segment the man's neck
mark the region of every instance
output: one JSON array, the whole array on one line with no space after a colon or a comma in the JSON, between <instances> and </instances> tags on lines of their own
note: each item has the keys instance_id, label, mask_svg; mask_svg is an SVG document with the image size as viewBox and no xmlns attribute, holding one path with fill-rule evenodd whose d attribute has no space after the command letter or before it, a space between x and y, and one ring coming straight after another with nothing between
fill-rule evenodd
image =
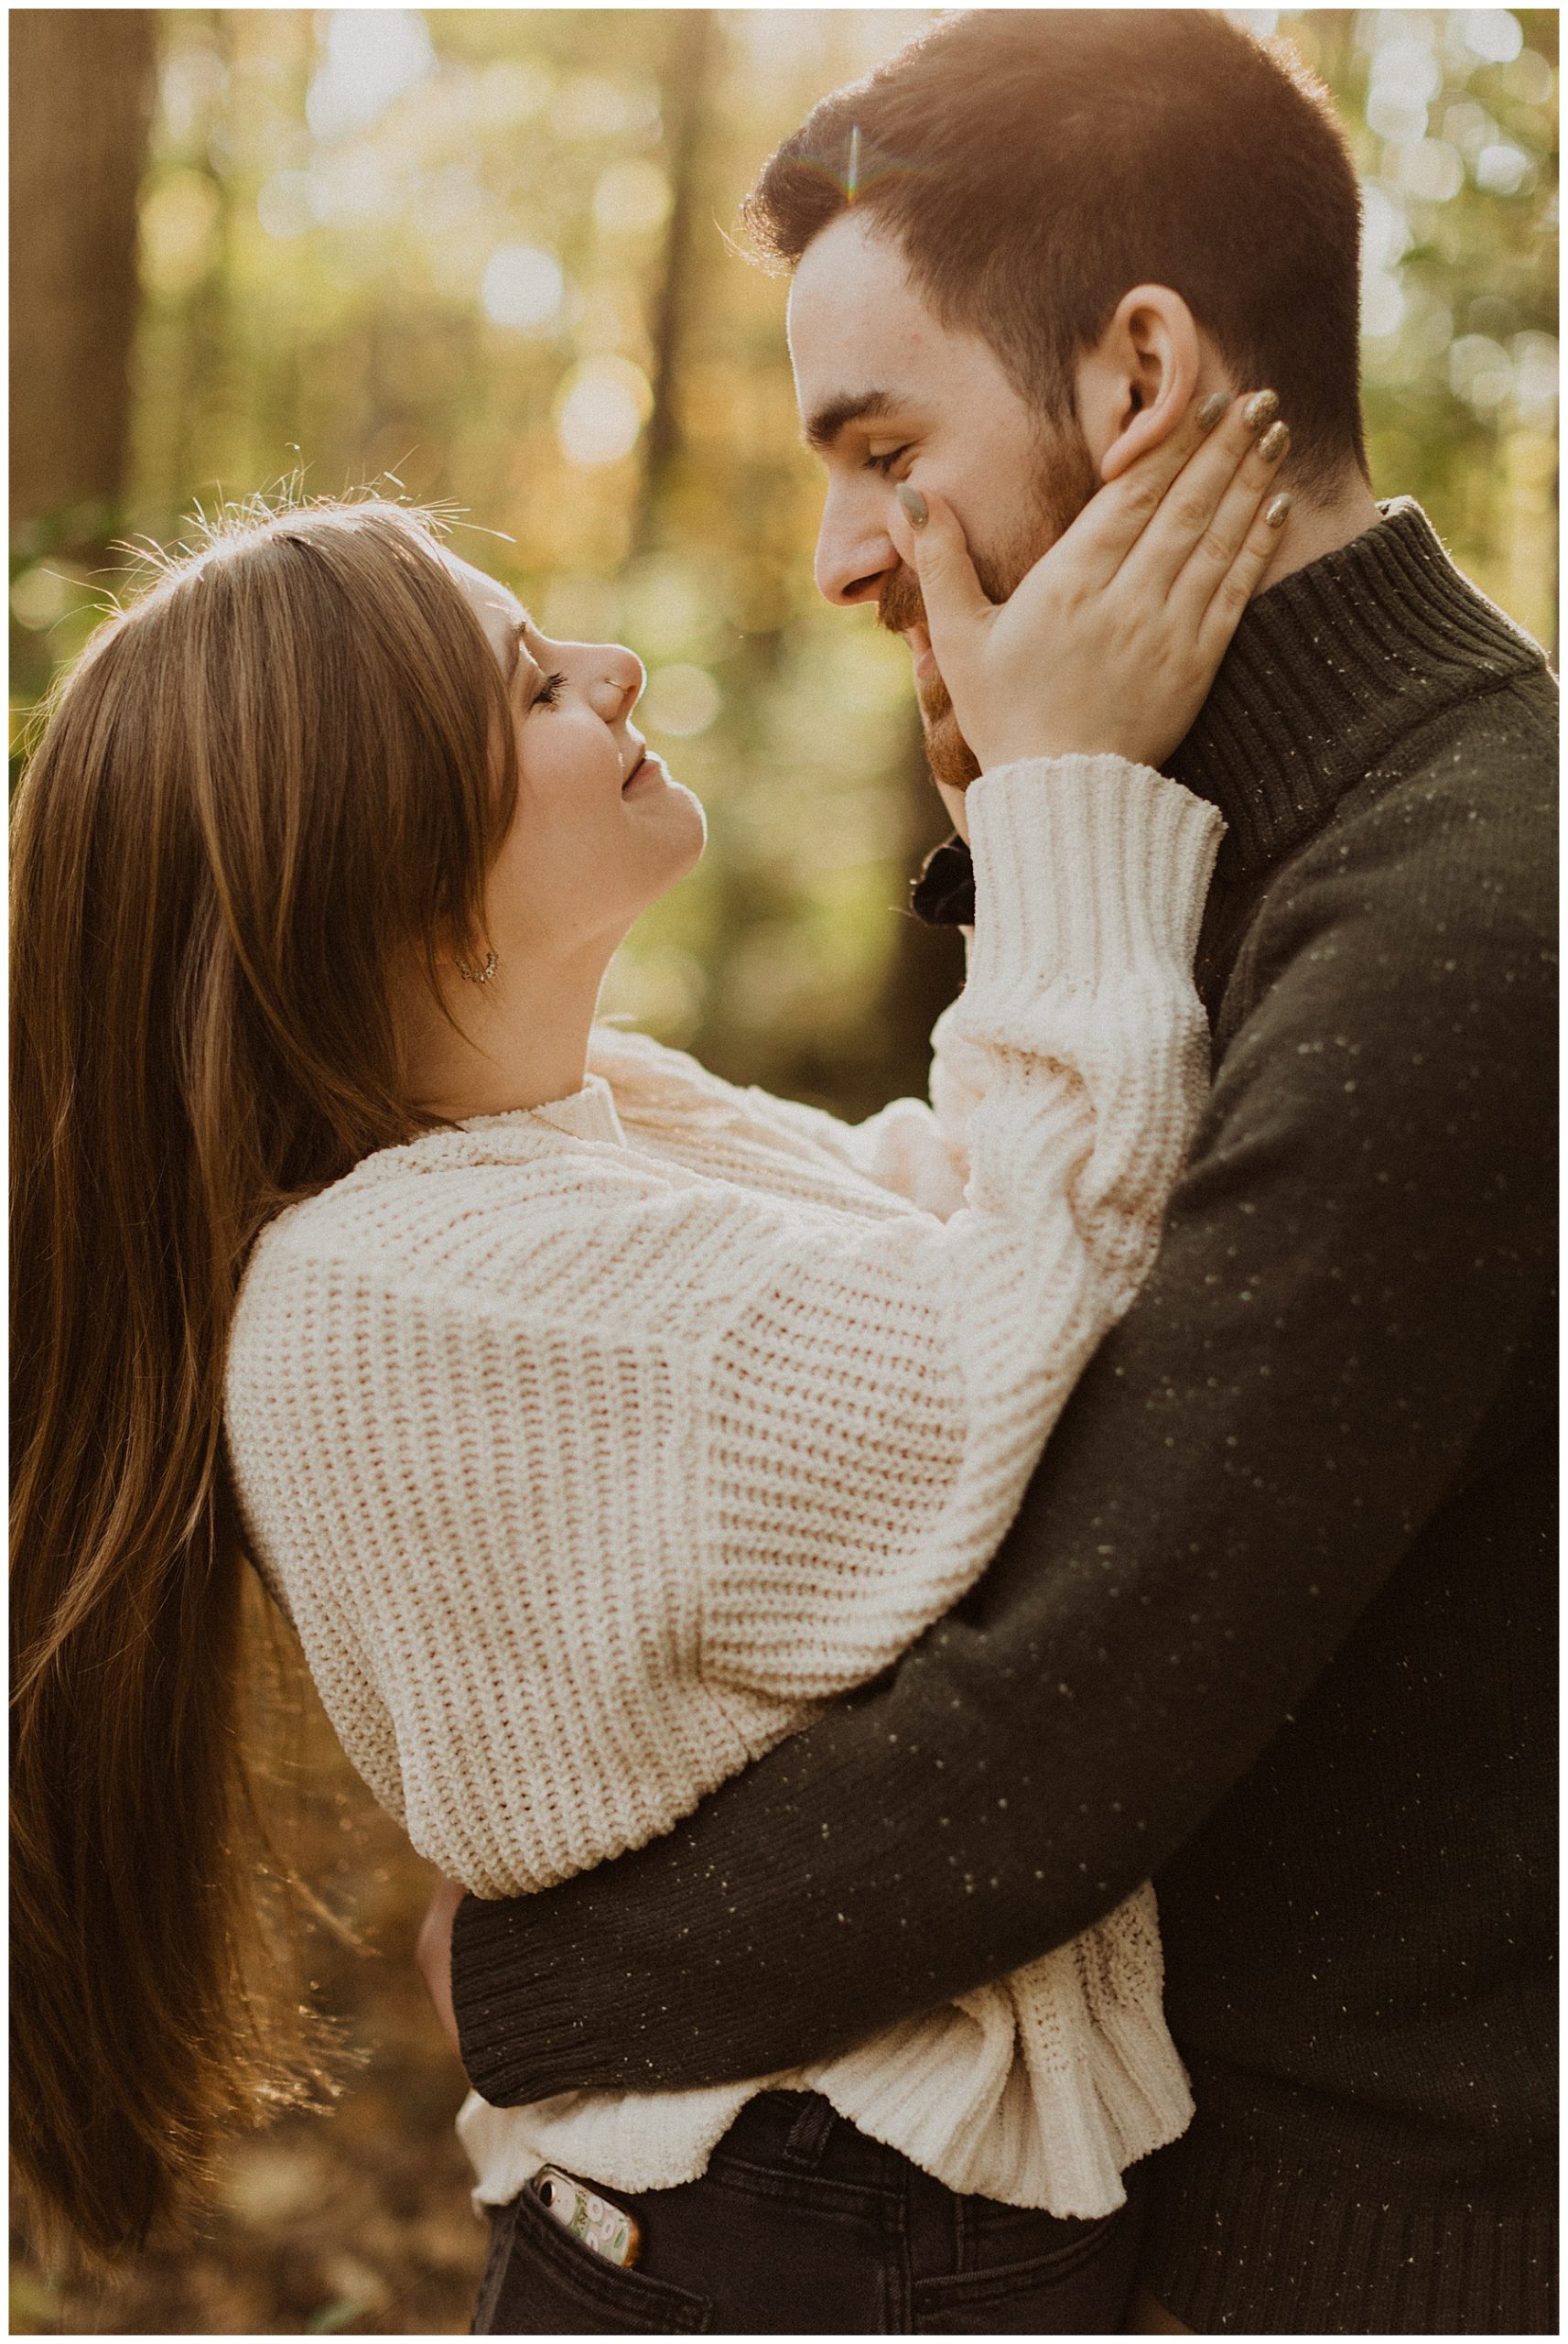
<instances>
[{"instance_id":1,"label":"man's neck","mask_svg":"<svg viewBox=\"0 0 1568 2344\"><path fill-rule=\"evenodd\" d=\"M1256 591L1265 591L1287 576L1346 545L1379 523L1382 516L1369 487L1358 472L1353 472L1327 502L1310 501L1298 491L1278 552Z\"/></svg>"}]
</instances>

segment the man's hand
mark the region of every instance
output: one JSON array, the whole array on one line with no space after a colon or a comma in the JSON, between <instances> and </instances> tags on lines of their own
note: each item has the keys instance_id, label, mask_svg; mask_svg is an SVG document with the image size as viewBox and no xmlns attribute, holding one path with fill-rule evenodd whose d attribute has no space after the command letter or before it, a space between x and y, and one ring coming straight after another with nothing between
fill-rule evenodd
<instances>
[{"instance_id":1,"label":"man's hand","mask_svg":"<svg viewBox=\"0 0 1568 2344\"><path fill-rule=\"evenodd\" d=\"M416 1959L443 2031L456 2056L461 2056L451 1989L451 1945L454 1916L465 1892L460 1884L440 1875L416 1939Z\"/></svg>"}]
</instances>

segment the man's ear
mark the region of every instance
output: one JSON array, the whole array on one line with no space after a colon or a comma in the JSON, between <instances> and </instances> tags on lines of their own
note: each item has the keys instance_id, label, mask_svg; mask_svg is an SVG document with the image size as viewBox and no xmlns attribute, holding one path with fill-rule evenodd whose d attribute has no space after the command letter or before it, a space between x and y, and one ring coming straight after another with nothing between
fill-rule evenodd
<instances>
[{"instance_id":1,"label":"man's ear","mask_svg":"<svg viewBox=\"0 0 1568 2344\"><path fill-rule=\"evenodd\" d=\"M1110 481L1166 437L1186 409L1197 387L1203 356L1198 329L1184 298L1167 287L1142 284L1125 294L1100 341L1078 361L1076 382L1079 415L1091 454L1098 458L1102 480Z\"/></svg>"}]
</instances>

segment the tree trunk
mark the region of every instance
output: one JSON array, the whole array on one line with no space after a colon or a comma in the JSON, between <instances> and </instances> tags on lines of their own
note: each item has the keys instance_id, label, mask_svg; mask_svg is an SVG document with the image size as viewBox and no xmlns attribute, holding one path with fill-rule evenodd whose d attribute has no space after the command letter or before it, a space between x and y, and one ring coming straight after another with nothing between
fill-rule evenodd
<instances>
[{"instance_id":1,"label":"tree trunk","mask_svg":"<svg viewBox=\"0 0 1568 2344\"><path fill-rule=\"evenodd\" d=\"M646 550L655 539L661 506L679 457L682 441L675 398L683 366L686 331L691 310L691 282L696 265L697 201L701 175L704 120L718 53L717 29L711 9L672 11L671 48L661 83L672 196L665 233L658 293L651 328L654 354L653 407L644 441L643 478L633 541L635 551Z\"/></svg>"},{"instance_id":2,"label":"tree trunk","mask_svg":"<svg viewBox=\"0 0 1568 2344\"><path fill-rule=\"evenodd\" d=\"M136 315L136 205L149 134L155 86L156 18L147 9L19 9L10 18L11 270L11 481L13 529L38 551L90 548L112 531L124 487L130 425L130 358Z\"/></svg>"}]
</instances>

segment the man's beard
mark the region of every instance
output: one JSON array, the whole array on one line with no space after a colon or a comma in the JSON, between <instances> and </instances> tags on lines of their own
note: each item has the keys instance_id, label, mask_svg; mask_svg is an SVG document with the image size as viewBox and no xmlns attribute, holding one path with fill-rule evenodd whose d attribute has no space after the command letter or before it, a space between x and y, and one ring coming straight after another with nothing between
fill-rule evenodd
<instances>
[{"instance_id":1,"label":"man's beard","mask_svg":"<svg viewBox=\"0 0 1568 2344\"><path fill-rule=\"evenodd\" d=\"M1017 522L998 543L982 548L970 545L970 557L982 589L993 602L1004 602L1033 565L1069 526L1101 484L1078 424L1042 426L1035 471L1021 483L1022 509ZM948 691L938 675L916 686L926 753L935 780L961 790L979 776L979 766L957 726ZM881 589L878 599L878 624L897 635L926 619L917 579L901 561Z\"/></svg>"}]
</instances>

